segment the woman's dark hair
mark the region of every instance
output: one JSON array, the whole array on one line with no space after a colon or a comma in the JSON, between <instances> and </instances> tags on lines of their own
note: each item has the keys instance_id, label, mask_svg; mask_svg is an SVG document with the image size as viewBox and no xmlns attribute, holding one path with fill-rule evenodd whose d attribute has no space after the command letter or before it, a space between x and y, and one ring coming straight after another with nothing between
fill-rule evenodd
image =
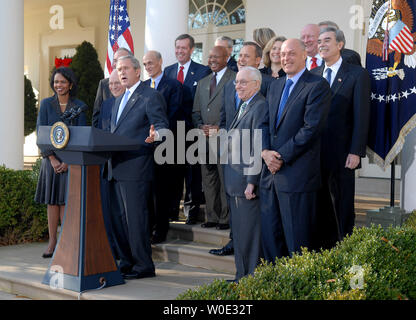
<instances>
[{"instance_id":1,"label":"woman's dark hair","mask_svg":"<svg viewBox=\"0 0 416 320\"><path fill-rule=\"evenodd\" d=\"M75 74L71 68L65 67L59 67L53 71L50 81L50 85L55 94L56 93L54 87L54 79L56 74L60 74L72 85L70 91L69 89L69 94L71 97L75 97L77 93L77 80Z\"/></svg>"}]
</instances>

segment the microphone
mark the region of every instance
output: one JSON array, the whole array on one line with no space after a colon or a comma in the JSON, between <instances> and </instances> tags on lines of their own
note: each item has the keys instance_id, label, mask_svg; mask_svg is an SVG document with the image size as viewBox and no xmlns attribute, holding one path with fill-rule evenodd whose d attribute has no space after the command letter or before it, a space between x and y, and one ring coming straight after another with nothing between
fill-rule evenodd
<instances>
[{"instance_id":1,"label":"microphone","mask_svg":"<svg viewBox=\"0 0 416 320\"><path fill-rule=\"evenodd\" d=\"M80 106L76 106L76 105L67 110L61 115L61 119L63 120L67 120L71 122L78 117L81 113L81 112L86 111L88 107L86 105Z\"/></svg>"}]
</instances>

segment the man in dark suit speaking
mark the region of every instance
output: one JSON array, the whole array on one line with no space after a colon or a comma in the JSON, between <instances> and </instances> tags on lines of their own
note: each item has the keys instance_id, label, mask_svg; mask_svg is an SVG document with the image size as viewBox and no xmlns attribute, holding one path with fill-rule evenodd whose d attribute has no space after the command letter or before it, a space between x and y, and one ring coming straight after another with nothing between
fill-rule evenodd
<instances>
[{"instance_id":1,"label":"man in dark suit speaking","mask_svg":"<svg viewBox=\"0 0 416 320\"><path fill-rule=\"evenodd\" d=\"M320 186L320 137L328 115L331 98L331 93L328 83L321 77L310 73L305 66L306 55L305 46L299 39L288 39L283 44L281 50L282 67L288 76L276 80L271 83L267 97L269 111L261 126L263 131L262 154L265 163L263 167L260 185L260 198L261 204L263 249L266 260L274 262L275 258L301 251L301 247L310 247L312 243L315 221L316 192Z\"/></svg>"},{"instance_id":2,"label":"man in dark suit speaking","mask_svg":"<svg viewBox=\"0 0 416 320\"><path fill-rule=\"evenodd\" d=\"M153 143L158 135L157 130L169 127L165 102L161 94L140 81L140 74L141 70L139 61L134 56L124 56L117 62L117 69L121 83L126 89L124 94L116 99L112 109L111 122L111 132L120 135L136 140L138 148L136 150L119 152L114 153L109 164L108 177L110 184L112 225L120 259L120 269L125 279L143 278L155 276L155 270L151 255L150 236L148 218L148 200L151 190L151 182L153 178Z\"/></svg>"},{"instance_id":3,"label":"man in dark suit speaking","mask_svg":"<svg viewBox=\"0 0 416 320\"><path fill-rule=\"evenodd\" d=\"M331 248L338 241L352 232L355 218L354 207L355 183L355 169L359 167L361 157L365 157L369 123L371 82L367 70L359 66L347 63L342 56L342 49L346 40L342 31L333 27L322 28L318 40L319 51L325 63L312 71L317 74L324 77L330 83L332 94L332 102L327 122L322 136L321 147L321 165L323 186L318 193L318 222L320 241L317 245L326 248Z\"/></svg>"}]
</instances>

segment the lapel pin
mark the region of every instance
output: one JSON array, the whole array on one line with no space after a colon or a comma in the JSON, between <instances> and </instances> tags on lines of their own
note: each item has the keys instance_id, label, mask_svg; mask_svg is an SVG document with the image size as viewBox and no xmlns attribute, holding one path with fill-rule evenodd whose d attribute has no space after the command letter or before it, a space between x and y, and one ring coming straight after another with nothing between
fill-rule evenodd
<instances>
[{"instance_id":1,"label":"lapel pin","mask_svg":"<svg viewBox=\"0 0 416 320\"><path fill-rule=\"evenodd\" d=\"M340 78L338 78L338 82L342 82L342 79Z\"/></svg>"},{"instance_id":2,"label":"lapel pin","mask_svg":"<svg viewBox=\"0 0 416 320\"><path fill-rule=\"evenodd\" d=\"M191 75L194 75L194 72L191 71Z\"/></svg>"}]
</instances>

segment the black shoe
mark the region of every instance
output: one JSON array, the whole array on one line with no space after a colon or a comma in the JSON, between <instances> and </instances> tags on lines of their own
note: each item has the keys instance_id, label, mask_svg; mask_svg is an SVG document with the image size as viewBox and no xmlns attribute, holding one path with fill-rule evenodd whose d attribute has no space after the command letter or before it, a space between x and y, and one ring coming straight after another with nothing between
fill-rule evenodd
<instances>
[{"instance_id":1,"label":"black shoe","mask_svg":"<svg viewBox=\"0 0 416 320\"><path fill-rule=\"evenodd\" d=\"M164 243L162 242L166 241L166 236L164 237L156 234L152 236L151 240L151 244L155 244Z\"/></svg>"},{"instance_id":2,"label":"black shoe","mask_svg":"<svg viewBox=\"0 0 416 320\"><path fill-rule=\"evenodd\" d=\"M220 249L212 249L208 252L211 254L217 255L220 256L224 256L233 255L234 253L234 249L229 247L224 247Z\"/></svg>"},{"instance_id":3,"label":"black shoe","mask_svg":"<svg viewBox=\"0 0 416 320\"><path fill-rule=\"evenodd\" d=\"M130 273L122 273L123 278L127 280L136 279L138 279L150 277L155 277L155 273L154 271L142 272L131 271Z\"/></svg>"},{"instance_id":4,"label":"black shoe","mask_svg":"<svg viewBox=\"0 0 416 320\"><path fill-rule=\"evenodd\" d=\"M51 258L53 256L53 252L51 253L43 253L42 256L44 258Z\"/></svg>"},{"instance_id":5,"label":"black shoe","mask_svg":"<svg viewBox=\"0 0 416 320\"><path fill-rule=\"evenodd\" d=\"M230 228L230 225L228 224L223 224L219 223L216 227L216 229L221 230L225 230Z\"/></svg>"},{"instance_id":6,"label":"black shoe","mask_svg":"<svg viewBox=\"0 0 416 320\"><path fill-rule=\"evenodd\" d=\"M231 283L238 283L238 280L236 279L231 279L233 280L229 279L227 280L226 281L226 282Z\"/></svg>"},{"instance_id":7,"label":"black shoe","mask_svg":"<svg viewBox=\"0 0 416 320\"><path fill-rule=\"evenodd\" d=\"M204 222L206 223L202 223L201 226L203 228L208 228L217 227L218 224L213 222Z\"/></svg>"}]
</instances>

